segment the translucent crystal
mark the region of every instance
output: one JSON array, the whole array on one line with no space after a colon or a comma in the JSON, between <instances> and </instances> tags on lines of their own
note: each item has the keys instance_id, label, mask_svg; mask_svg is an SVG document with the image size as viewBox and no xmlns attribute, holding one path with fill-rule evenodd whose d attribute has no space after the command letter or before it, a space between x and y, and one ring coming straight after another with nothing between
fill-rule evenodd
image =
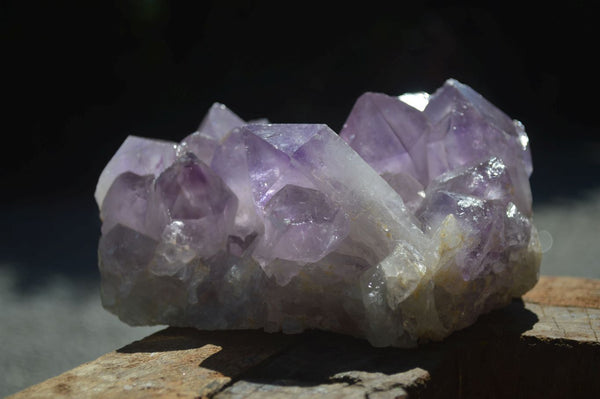
<instances>
[{"instance_id":1,"label":"translucent crystal","mask_svg":"<svg viewBox=\"0 0 600 399\"><path fill-rule=\"evenodd\" d=\"M139 175L150 175L157 176L168 167L172 164L176 157L177 146L175 143L159 140L154 140L133 136L129 136L122 145L104 169L99 178L95 193L95 198L97 203L101 207L104 197L116 178L122 173L129 172Z\"/></svg>"},{"instance_id":2,"label":"translucent crystal","mask_svg":"<svg viewBox=\"0 0 600 399\"><path fill-rule=\"evenodd\" d=\"M218 103L214 103L203 120L197 131L191 134L182 140L179 150L181 154L188 152L192 153L199 159L205 163L210 164L215 150L220 141L232 130L237 127L244 125L246 123L223 104Z\"/></svg>"},{"instance_id":3,"label":"translucent crystal","mask_svg":"<svg viewBox=\"0 0 600 399\"><path fill-rule=\"evenodd\" d=\"M527 135L522 124L509 118L472 89L452 79L432 95L420 93L397 96L368 92L358 99L339 136L323 124L269 124L265 121L247 123L221 104L213 105L198 130L177 144L129 136L103 171L95 194L103 222L99 250L103 305L129 324L166 324L211 329L259 328L290 333L316 328L365 337L375 346L410 346L429 339L439 339L474 322L479 314L504 305L536 284L541 252L531 217L531 195L528 178L532 171Z\"/></svg>"}]
</instances>

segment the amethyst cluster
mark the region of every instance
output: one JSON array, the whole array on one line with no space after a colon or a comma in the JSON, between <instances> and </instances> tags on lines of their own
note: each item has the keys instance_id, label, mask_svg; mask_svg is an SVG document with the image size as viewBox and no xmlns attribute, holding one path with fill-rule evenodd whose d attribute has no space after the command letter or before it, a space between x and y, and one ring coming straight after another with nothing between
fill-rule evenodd
<instances>
[{"instance_id":1,"label":"amethyst cluster","mask_svg":"<svg viewBox=\"0 0 600 399\"><path fill-rule=\"evenodd\" d=\"M102 305L131 325L165 324L210 329L255 329L293 333L315 328L364 337L376 346L411 346L422 341L439 339L474 322L478 315L504 305L536 284L541 256L536 230L532 223L531 194L528 180L532 167L527 135L521 122L512 120L471 88L452 79L431 95L419 93L397 97L367 92L358 99L339 135L323 124L271 124L266 121L245 122L220 103L212 106L198 130L177 143L128 136L101 174L95 194L103 222L99 250Z\"/></svg>"}]
</instances>

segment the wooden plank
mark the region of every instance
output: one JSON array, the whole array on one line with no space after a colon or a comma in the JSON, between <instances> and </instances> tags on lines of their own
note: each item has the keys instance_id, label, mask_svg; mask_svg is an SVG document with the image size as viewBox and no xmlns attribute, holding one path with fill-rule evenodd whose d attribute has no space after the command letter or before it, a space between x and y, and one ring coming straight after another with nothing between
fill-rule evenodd
<instances>
[{"instance_id":1,"label":"wooden plank","mask_svg":"<svg viewBox=\"0 0 600 399\"><path fill-rule=\"evenodd\" d=\"M538 285L521 300L514 300L511 305L481 317L475 325L453 335L442 342L424 344L417 349L373 348L366 341L336 334L314 331L291 336L250 331L205 332L190 329L169 328L16 394L10 398L75 397L80 398L113 397L148 397L152 398L199 397L230 398L354 397L385 398L409 396L413 398L445 397L600 397L600 281L557 277L542 277Z\"/></svg>"},{"instance_id":2,"label":"wooden plank","mask_svg":"<svg viewBox=\"0 0 600 399\"><path fill-rule=\"evenodd\" d=\"M535 337L541 340L569 340L581 343L587 342L600 344L599 338L600 334L600 309L590 308L568 307L562 307L531 303L527 303L526 308L536 314L539 320L532 329L523 333L523 337Z\"/></svg>"},{"instance_id":3,"label":"wooden plank","mask_svg":"<svg viewBox=\"0 0 600 399\"><path fill-rule=\"evenodd\" d=\"M536 286L523 297L523 301L546 305L561 306L565 306L600 309L600 280L571 277L542 276Z\"/></svg>"},{"instance_id":4,"label":"wooden plank","mask_svg":"<svg viewBox=\"0 0 600 399\"><path fill-rule=\"evenodd\" d=\"M9 398L42 398L61 397L84 398L193 398L209 396L217 392L234 378L288 346L297 337L280 334L265 334L258 331L247 331L242 334L235 331L215 333L182 328L168 328L118 350L104 355L97 359L15 394Z\"/></svg>"}]
</instances>

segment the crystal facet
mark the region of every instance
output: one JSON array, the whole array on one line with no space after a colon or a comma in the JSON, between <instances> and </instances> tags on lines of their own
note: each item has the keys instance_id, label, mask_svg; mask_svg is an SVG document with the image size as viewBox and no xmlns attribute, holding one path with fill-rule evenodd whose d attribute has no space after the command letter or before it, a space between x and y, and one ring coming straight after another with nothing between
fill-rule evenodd
<instances>
[{"instance_id":1,"label":"crystal facet","mask_svg":"<svg viewBox=\"0 0 600 399\"><path fill-rule=\"evenodd\" d=\"M480 314L508 303L512 297L520 296L536 283L540 260L540 248L532 218L529 178L532 168L527 135L522 124L511 119L468 86L451 79L433 94L419 93L396 97L366 92L357 101L339 136L323 124L269 124L265 121L247 123L221 104L213 105L197 131L178 144L129 136L108 164L99 179L96 196L103 222L99 250L103 305L129 324L165 324L211 329L257 328L294 333L313 327L367 338L375 346L411 346L430 339L438 340L474 322Z\"/></svg>"}]
</instances>

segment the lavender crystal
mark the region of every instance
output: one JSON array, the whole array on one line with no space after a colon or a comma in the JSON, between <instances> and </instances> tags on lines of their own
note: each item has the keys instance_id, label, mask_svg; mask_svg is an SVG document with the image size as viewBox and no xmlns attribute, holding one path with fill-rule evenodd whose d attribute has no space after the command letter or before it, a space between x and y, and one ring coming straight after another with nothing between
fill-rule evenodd
<instances>
[{"instance_id":1,"label":"lavender crystal","mask_svg":"<svg viewBox=\"0 0 600 399\"><path fill-rule=\"evenodd\" d=\"M437 340L474 322L478 315L506 304L532 287L537 280L541 254L532 216L529 177L533 169L524 125L511 119L468 86L451 79L433 94L419 93L396 97L368 92L358 99L339 136L325 125L246 123L222 104L213 105L198 130L178 144L129 136L101 174L96 193L103 223L99 251L103 306L131 325L165 324L210 329L256 329L294 333L313 328L365 337L375 346L411 346L430 339Z\"/></svg>"}]
</instances>

